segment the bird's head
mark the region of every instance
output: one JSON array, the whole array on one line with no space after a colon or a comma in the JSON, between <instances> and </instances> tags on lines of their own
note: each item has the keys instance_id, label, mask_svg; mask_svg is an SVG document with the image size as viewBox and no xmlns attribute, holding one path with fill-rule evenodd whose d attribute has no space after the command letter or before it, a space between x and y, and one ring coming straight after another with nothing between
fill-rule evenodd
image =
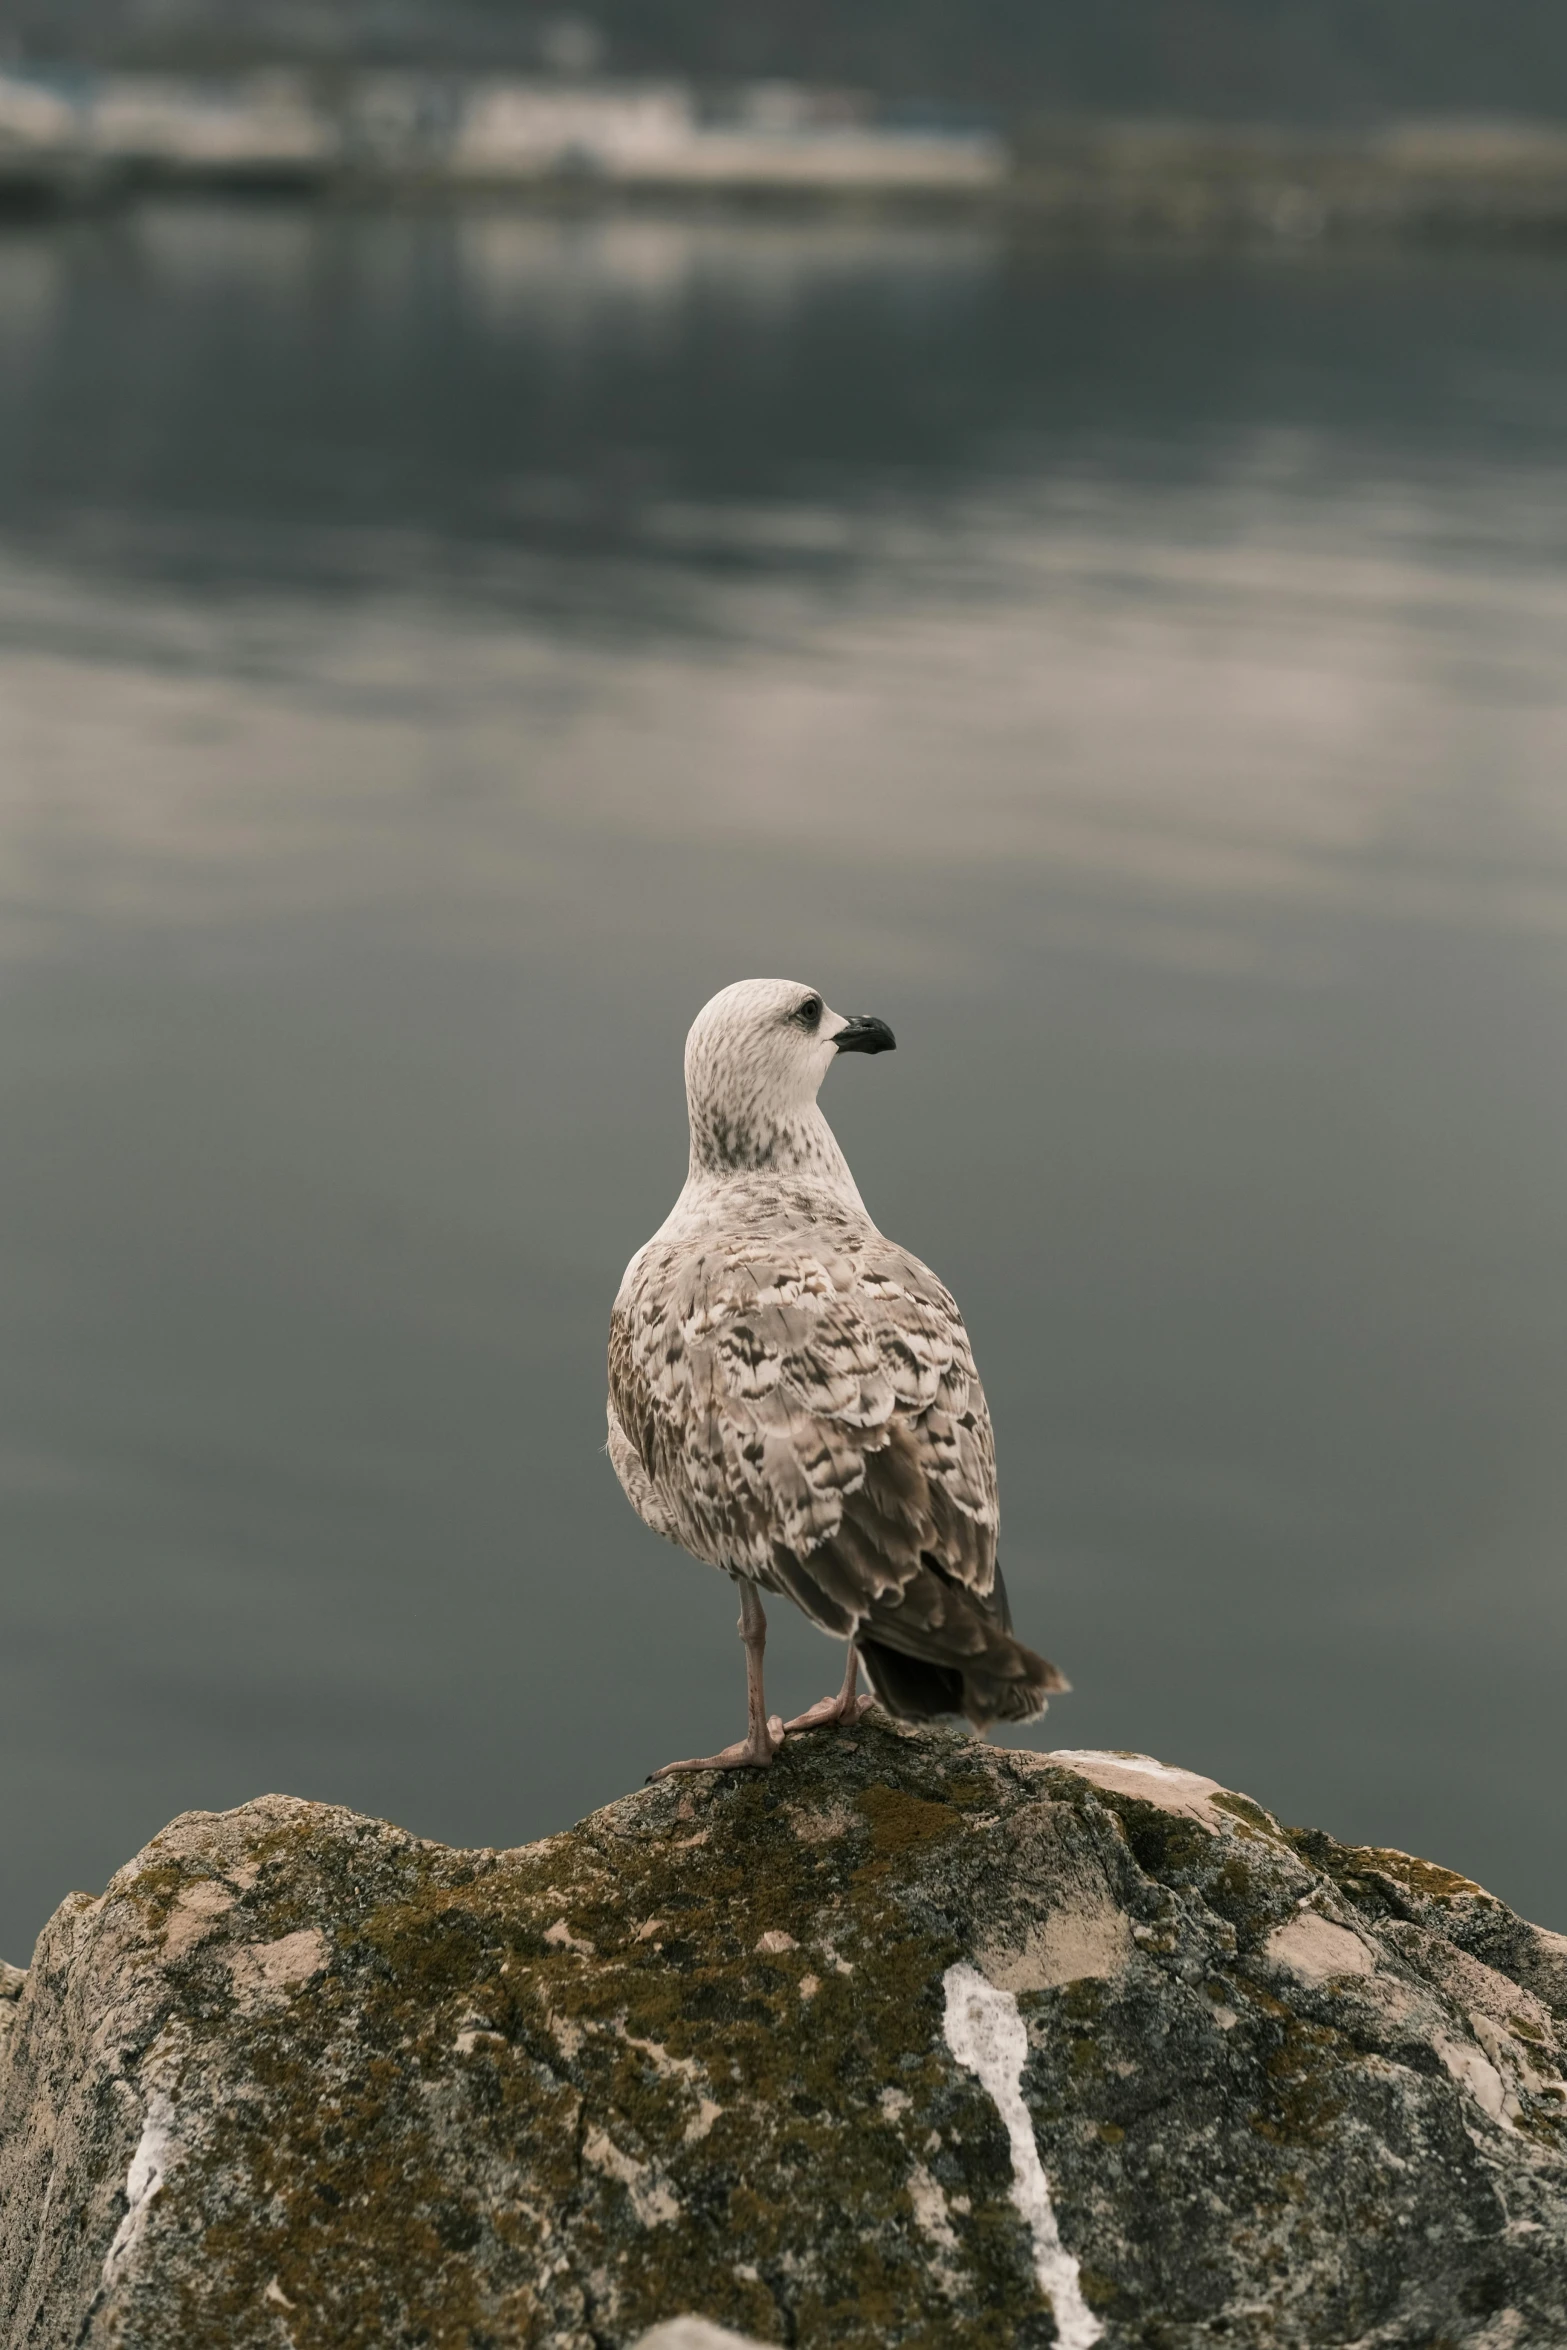
<instances>
[{"instance_id":1,"label":"bird's head","mask_svg":"<svg viewBox=\"0 0 1567 2350\"><path fill-rule=\"evenodd\" d=\"M893 1049L896 1041L888 1024L872 1016L844 1016L830 1009L820 991L804 983L754 978L734 984L713 997L697 1016L686 1041L685 1069L694 1163L713 1172L733 1172L785 1165L814 1129L816 1095L828 1069L842 1051L875 1053Z\"/></svg>"}]
</instances>

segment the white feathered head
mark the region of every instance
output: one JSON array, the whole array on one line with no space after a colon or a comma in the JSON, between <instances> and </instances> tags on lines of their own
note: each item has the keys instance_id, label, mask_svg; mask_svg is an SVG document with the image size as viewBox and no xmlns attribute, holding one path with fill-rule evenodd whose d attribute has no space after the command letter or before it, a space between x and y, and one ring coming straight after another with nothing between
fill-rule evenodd
<instances>
[{"instance_id":1,"label":"white feathered head","mask_svg":"<svg viewBox=\"0 0 1567 2350\"><path fill-rule=\"evenodd\" d=\"M822 1122L815 1106L820 1084L839 1052L875 1053L893 1049L896 1041L888 1024L873 1016L843 1016L830 1009L820 991L800 982L760 978L736 982L713 997L697 1016L686 1039L685 1070L694 1163L713 1172L754 1171L793 1162Z\"/></svg>"}]
</instances>

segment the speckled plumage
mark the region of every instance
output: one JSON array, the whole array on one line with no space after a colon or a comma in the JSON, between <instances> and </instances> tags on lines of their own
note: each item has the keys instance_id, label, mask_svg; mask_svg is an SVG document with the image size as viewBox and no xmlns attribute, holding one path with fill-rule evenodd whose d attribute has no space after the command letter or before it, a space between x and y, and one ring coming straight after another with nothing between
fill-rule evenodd
<instances>
[{"instance_id":1,"label":"speckled plumage","mask_svg":"<svg viewBox=\"0 0 1567 2350\"><path fill-rule=\"evenodd\" d=\"M961 1710L976 1722L1034 1717L1061 1677L1012 1637L998 1568L996 1470L989 1412L958 1306L936 1275L874 1226L814 1094L850 1025L822 1006L816 1027L802 1026L795 1007L820 1001L799 983L754 980L724 991L697 1018L685 1053L692 1140L689 1177L671 1215L629 1265L611 1314L607 1449L625 1491L645 1523L701 1560L794 1601L826 1632L857 1640L875 1688L892 1710L910 1717Z\"/></svg>"}]
</instances>

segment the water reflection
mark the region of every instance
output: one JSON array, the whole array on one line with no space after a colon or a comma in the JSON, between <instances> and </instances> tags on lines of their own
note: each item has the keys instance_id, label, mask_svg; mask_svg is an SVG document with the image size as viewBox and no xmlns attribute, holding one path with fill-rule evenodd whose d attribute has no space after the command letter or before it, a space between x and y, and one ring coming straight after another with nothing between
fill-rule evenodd
<instances>
[{"instance_id":1,"label":"water reflection","mask_svg":"<svg viewBox=\"0 0 1567 2350\"><path fill-rule=\"evenodd\" d=\"M0 563L11 750L0 785L0 842L11 914L27 931L55 891L64 920L133 907L164 924L203 923L238 912L404 899L422 929L438 890L456 948L492 900L504 919L522 898L546 921L577 868L614 842L790 859L830 840L835 863L918 877L991 873L1086 912L1140 958L1235 968L1299 953L1283 917L1306 909L1556 934L1567 911L1567 817L1557 788L1567 697L1559 651L1567 625L1567 579L1458 545L1462 502L1377 506L1324 492L1295 510L1232 478L1218 541L1213 492L1121 492L1111 482L868 527L799 507L648 509L652 546L747 551L745 577L657 573L596 565L593 584L607 609L576 621L527 609L542 567L492 563L472 594L361 580L355 596L230 594L219 604L19 556ZM831 545L842 559L830 588L787 578L791 556ZM614 937L643 917L617 895L601 909ZM946 945L979 971L992 949L980 936Z\"/></svg>"},{"instance_id":2,"label":"water reflection","mask_svg":"<svg viewBox=\"0 0 1567 2350\"><path fill-rule=\"evenodd\" d=\"M1427 1848L1559 1923L1567 1898L1557 1826L1567 1243L1562 1025L1566 562L1549 267L1172 268L1030 260L971 234L475 215L427 219L175 207L0 245L0 913L6 1430L0 1945L17 1954L67 1882L95 1883L171 1812L285 1784L458 1838L514 1841L619 1790L662 1754L733 1727L732 1613L715 1583L641 1534L599 1456L602 1322L622 1261L667 1204L683 1163L678 1043L695 1004L744 969L790 970L896 1018L897 1062L838 1073L829 1105L875 1212L949 1277L968 1309L999 1420L1009 1569L1020 1616L1078 1682L1050 1737L1161 1750L1346 1833ZM779 1702L808 1701L830 1659L805 1627L777 1624Z\"/></svg>"}]
</instances>

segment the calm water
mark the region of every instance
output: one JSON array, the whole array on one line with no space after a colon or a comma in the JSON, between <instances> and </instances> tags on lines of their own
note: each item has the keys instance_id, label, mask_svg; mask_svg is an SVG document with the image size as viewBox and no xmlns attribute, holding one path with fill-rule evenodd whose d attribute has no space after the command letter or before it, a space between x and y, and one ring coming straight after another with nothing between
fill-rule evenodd
<instances>
[{"instance_id":1,"label":"calm water","mask_svg":"<svg viewBox=\"0 0 1567 2350\"><path fill-rule=\"evenodd\" d=\"M663 1215L684 1171L680 1040L697 1005L736 975L782 971L895 1022L899 1054L835 1071L825 1097L874 1213L943 1272L965 1305L998 1420L1008 1572L1022 1628L1074 1677L1041 1742L1139 1747L1217 1775L1294 1818L1430 1853L1566 1927L1567 1440L1567 275L1547 260L1092 262L1022 256L979 234L168 207L102 225L0 235L0 1381L0 1948L15 1959L68 1888L95 1887L171 1814L279 1788L357 1805L445 1839L510 1844L739 1729L742 1670L728 1591L639 1529L601 1456L604 1319L625 1258ZM823 1693L838 1655L780 1606L768 1658L785 1712Z\"/></svg>"}]
</instances>

